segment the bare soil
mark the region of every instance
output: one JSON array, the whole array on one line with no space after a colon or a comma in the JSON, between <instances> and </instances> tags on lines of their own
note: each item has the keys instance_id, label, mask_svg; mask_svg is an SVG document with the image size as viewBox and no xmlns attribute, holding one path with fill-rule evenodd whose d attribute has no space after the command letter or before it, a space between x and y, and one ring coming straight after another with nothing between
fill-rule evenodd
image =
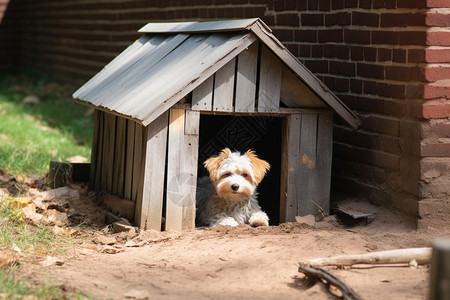
<instances>
[{"instance_id":1,"label":"bare soil","mask_svg":"<svg viewBox=\"0 0 450 300\"><path fill-rule=\"evenodd\" d=\"M111 234L107 229L97 230L87 227L82 230L79 224L69 224L67 228L75 228L82 237L76 239L77 245L68 253L54 259L55 263L44 263L50 258L44 257L33 263L22 263L21 272L37 284L48 283L62 285L66 292L82 292L96 299L245 299L249 298L270 299L335 299L319 283L308 289L301 287L298 280L302 275L298 270L298 264L310 259L345 254L356 254L393 249L430 246L430 242L436 237L448 237L450 232L427 230L416 230L398 213L381 207L377 207L356 199L349 199L340 206L375 215L370 224L361 224L350 227L338 223L334 217L326 217L323 221L309 224L295 222L266 227L252 228L248 226L203 228L184 232L164 232L132 230ZM350 268L327 268L335 275L345 282L363 299L426 299L429 282L429 266L411 267L405 264L392 266L358 266ZM84 218L84 224L96 224L88 218L100 218L102 210L93 204L92 197L84 188L79 188L82 196L69 204L77 209L69 214L69 221ZM446 227L443 219L441 229Z\"/></svg>"}]
</instances>

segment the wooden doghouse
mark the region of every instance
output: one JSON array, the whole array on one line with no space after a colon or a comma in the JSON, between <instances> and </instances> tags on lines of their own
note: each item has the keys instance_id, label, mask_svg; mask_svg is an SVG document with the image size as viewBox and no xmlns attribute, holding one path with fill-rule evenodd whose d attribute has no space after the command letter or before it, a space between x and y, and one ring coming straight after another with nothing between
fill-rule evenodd
<instances>
[{"instance_id":1,"label":"wooden doghouse","mask_svg":"<svg viewBox=\"0 0 450 300\"><path fill-rule=\"evenodd\" d=\"M294 221L296 215L316 214L319 206L328 212L331 173L333 112L356 128L359 122L356 116L317 78L288 51L259 18L227 21L146 24L140 31L145 34L72 95L77 102L95 108L95 116L89 187L97 191L104 191L135 202L135 224L145 229L168 230L189 229L195 227L195 197L197 177L200 114L244 116L275 116L282 119L280 193L280 221Z\"/></svg>"}]
</instances>

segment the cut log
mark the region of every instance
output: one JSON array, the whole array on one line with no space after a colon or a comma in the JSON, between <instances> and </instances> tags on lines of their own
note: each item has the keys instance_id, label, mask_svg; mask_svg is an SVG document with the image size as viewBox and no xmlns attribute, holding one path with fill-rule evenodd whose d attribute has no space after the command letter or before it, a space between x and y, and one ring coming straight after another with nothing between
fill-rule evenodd
<instances>
[{"instance_id":1,"label":"cut log","mask_svg":"<svg viewBox=\"0 0 450 300\"><path fill-rule=\"evenodd\" d=\"M431 260L431 248L411 248L407 249L400 249L353 255L343 255L325 258L319 258L310 260L305 263L317 266L350 266L358 264L393 264L408 263L413 260L416 260L418 264L429 264Z\"/></svg>"},{"instance_id":2,"label":"cut log","mask_svg":"<svg viewBox=\"0 0 450 300\"><path fill-rule=\"evenodd\" d=\"M50 164L49 172L47 182L47 184L50 188L55 189L61 187L67 186L71 180L72 176L72 167L70 163L65 162L51 161Z\"/></svg>"},{"instance_id":3,"label":"cut log","mask_svg":"<svg viewBox=\"0 0 450 300\"><path fill-rule=\"evenodd\" d=\"M439 239L432 242L432 247L433 245L431 266L430 275L430 291L429 298L430 300L445 299L450 299L450 240Z\"/></svg>"}]
</instances>

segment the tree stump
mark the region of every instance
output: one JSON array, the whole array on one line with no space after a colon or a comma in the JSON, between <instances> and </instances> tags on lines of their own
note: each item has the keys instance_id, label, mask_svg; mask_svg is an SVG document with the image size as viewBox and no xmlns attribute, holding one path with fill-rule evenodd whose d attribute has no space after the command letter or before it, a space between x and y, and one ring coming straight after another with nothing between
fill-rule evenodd
<instances>
[{"instance_id":1,"label":"tree stump","mask_svg":"<svg viewBox=\"0 0 450 300\"><path fill-rule=\"evenodd\" d=\"M432 242L432 255L430 277L430 290L429 299L432 300L450 299L450 240L439 239Z\"/></svg>"},{"instance_id":2,"label":"tree stump","mask_svg":"<svg viewBox=\"0 0 450 300\"><path fill-rule=\"evenodd\" d=\"M71 180L72 174L72 167L70 163L64 162L51 161L50 164L49 172L47 180L47 184L50 188L54 189L60 187L67 186Z\"/></svg>"}]
</instances>

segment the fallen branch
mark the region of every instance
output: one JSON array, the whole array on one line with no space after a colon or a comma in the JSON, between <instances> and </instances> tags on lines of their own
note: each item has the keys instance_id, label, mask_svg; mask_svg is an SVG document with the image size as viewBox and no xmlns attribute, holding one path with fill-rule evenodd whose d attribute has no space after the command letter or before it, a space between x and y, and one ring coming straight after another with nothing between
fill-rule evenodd
<instances>
[{"instance_id":1,"label":"fallen branch","mask_svg":"<svg viewBox=\"0 0 450 300\"><path fill-rule=\"evenodd\" d=\"M322 283L327 287L329 292L335 296L348 300L359 300L361 299L354 291L338 278L326 270L316 266L308 264L300 264L299 271L305 275L304 279L301 280L305 286L309 287L313 286L316 282L320 281ZM332 291L332 287L338 289L343 295L337 295Z\"/></svg>"},{"instance_id":2,"label":"fallen branch","mask_svg":"<svg viewBox=\"0 0 450 300\"><path fill-rule=\"evenodd\" d=\"M408 249L401 249L384 251L361 254L353 255L345 255L323 258L312 259L305 263L306 264L318 266L350 266L358 264L393 264L408 263L414 260L420 265L423 264L429 264L431 261L431 248L410 248Z\"/></svg>"}]
</instances>

